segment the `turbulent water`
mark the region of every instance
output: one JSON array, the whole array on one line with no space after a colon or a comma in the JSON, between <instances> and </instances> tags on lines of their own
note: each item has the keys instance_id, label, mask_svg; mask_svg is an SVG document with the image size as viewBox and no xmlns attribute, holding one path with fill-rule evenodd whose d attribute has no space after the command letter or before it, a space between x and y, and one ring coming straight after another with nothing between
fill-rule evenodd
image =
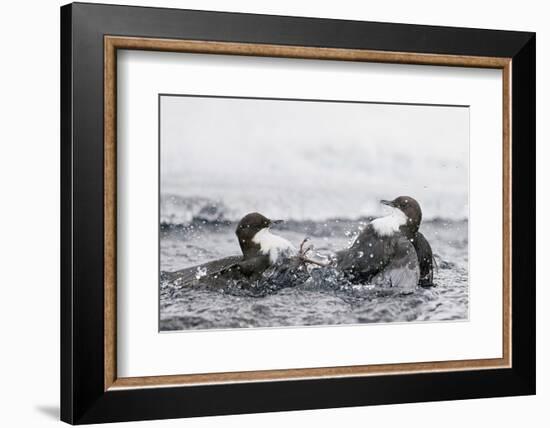
<instances>
[{"instance_id":1,"label":"turbulent water","mask_svg":"<svg viewBox=\"0 0 550 428\"><path fill-rule=\"evenodd\" d=\"M309 266L306 271L288 272L275 268L265 273L265 277L252 288L236 283L221 287L190 287L175 281L162 280L160 286L160 327L162 331L177 330L296 326L393 322L458 320L468 319L468 221L448 221L438 219L423 222L421 230L431 243L438 266L434 275L435 288L419 288L407 295L393 289L382 289L366 284L350 284L332 269ZM236 223L224 220L214 208L203 207L203 211L183 224L165 223L161 224L160 257L162 273L174 271L231 255L239 255L240 251L234 232ZM310 237L319 257L328 256L350 244L369 219L365 218L361 221L333 220L321 222L307 221L288 221L273 230L298 246L305 237Z\"/></svg>"}]
</instances>

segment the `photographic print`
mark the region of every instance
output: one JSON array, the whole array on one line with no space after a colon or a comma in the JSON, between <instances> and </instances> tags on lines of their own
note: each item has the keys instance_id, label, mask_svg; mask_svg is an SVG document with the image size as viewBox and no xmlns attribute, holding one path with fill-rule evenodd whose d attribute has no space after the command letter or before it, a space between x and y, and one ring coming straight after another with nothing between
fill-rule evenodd
<instances>
[{"instance_id":1,"label":"photographic print","mask_svg":"<svg viewBox=\"0 0 550 428\"><path fill-rule=\"evenodd\" d=\"M159 152L160 156L159 222L159 331L315 326L352 324L467 320L469 304L468 258L469 106L405 104L346 101L227 97L173 94L159 94Z\"/></svg>"}]
</instances>

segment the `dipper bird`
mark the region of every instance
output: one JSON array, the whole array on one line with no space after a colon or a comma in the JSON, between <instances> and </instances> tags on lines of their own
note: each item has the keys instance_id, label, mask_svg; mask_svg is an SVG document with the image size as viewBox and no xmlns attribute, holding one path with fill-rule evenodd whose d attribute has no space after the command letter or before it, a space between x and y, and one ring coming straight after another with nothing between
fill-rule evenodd
<instances>
[{"instance_id":1,"label":"dipper bird","mask_svg":"<svg viewBox=\"0 0 550 428\"><path fill-rule=\"evenodd\" d=\"M275 224L282 223L282 220L271 220L258 213L250 213L243 217L237 226L236 233L243 255L243 259L237 264L239 271L248 277L261 275L261 273L271 265L277 262L280 257L288 258L296 255L297 251L293 245L286 239L277 235L271 234L270 227Z\"/></svg>"},{"instance_id":2,"label":"dipper bird","mask_svg":"<svg viewBox=\"0 0 550 428\"><path fill-rule=\"evenodd\" d=\"M232 256L173 272L163 272L161 279L176 280L182 284L200 281L204 279L221 280L220 284L224 285L225 281L231 279L242 279L255 280L259 278L265 270L280 260L286 258L291 258L301 255L290 242L282 237L271 233L270 227L275 224L281 223L283 220L272 220L259 213L255 212L245 215L239 222L235 232L242 252L242 256Z\"/></svg>"},{"instance_id":3,"label":"dipper bird","mask_svg":"<svg viewBox=\"0 0 550 428\"><path fill-rule=\"evenodd\" d=\"M373 284L412 289L419 285L424 286L433 285L433 257L430 245L424 236L418 231L422 218L422 211L417 201L411 197L401 196L391 201L382 200L381 203L392 208L391 214L371 221L359 235L349 249L337 252L336 257L336 266L354 281L365 281Z\"/></svg>"}]
</instances>

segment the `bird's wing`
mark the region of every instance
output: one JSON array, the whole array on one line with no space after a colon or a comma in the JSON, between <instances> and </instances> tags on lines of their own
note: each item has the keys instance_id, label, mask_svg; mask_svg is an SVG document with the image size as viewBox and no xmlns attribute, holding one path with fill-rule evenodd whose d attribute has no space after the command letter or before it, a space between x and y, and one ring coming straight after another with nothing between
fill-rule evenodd
<instances>
[{"instance_id":1,"label":"bird's wing","mask_svg":"<svg viewBox=\"0 0 550 428\"><path fill-rule=\"evenodd\" d=\"M172 272L161 272L161 280L173 281L177 280L181 284L186 284L200 279L214 276L229 269L243 260L242 256L231 256L212 261L199 265Z\"/></svg>"},{"instance_id":2,"label":"bird's wing","mask_svg":"<svg viewBox=\"0 0 550 428\"><path fill-rule=\"evenodd\" d=\"M431 247L429 243L422 233L418 232L414 240L414 246L417 253L420 271L420 276L419 285L425 287L434 286L433 279L434 260L432 251Z\"/></svg>"},{"instance_id":3,"label":"bird's wing","mask_svg":"<svg viewBox=\"0 0 550 428\"><path fill-rule=\"evenodd\" d=\"M341 251L337 253L337 266L345 272L350 273L363 279L369 279L381 270L385 268L392 258L395 252L396 239L393 237L382 237L378 235L370 223L359 235L349 249Z\"/></svg>"},{"instance_id":4,"label":"bird's wing","mask_svg":"<svg viewBox=\"0 0 550 428\"><path fill-rule=\"evenodd\" d=\"M236 264L237 271L248 277L255 278L262 274L271 264L270 259L268 255L260 255L255 257L251 257L243 260Z\"/></svg>"},{"instance_id":5,"label":"bird's wing","mask_svg":"<svg viewBox=\"0 0 550 428\"><path fill-rule=\"evenodd\" d=\"M418 260L416 251L412 242L400 233L394 239L395 249L394 254L387 266L372 279L372 283L387 286L397 287L410 290L414 290L419 282L420 273Z\"/></svg>"}]
</instances>

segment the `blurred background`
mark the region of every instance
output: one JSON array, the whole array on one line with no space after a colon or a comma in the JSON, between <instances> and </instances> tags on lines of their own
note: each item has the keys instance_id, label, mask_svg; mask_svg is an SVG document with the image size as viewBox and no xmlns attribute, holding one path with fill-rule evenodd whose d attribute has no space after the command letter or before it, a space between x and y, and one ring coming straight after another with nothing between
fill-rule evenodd
<instances>
[{"instance_id":1,"label":"blurred background","mask_svg":"<svg viewBox=\"0 0 550 428\"><path fill-rule=\"evenodd\" d=\"M425 219L442 218L456 220L468 219L469 108L461 106L433 106L260 99L220 98L188 96L162 96L160 121L161 131L161 222L168 224L188 223L198 216L210 220L237 220L248 212L259 211L270 217L297 220L354 219L382 214L379 199L391 199L400 195L413 196L421 203Z\"/></svg>"}]
</instances>

